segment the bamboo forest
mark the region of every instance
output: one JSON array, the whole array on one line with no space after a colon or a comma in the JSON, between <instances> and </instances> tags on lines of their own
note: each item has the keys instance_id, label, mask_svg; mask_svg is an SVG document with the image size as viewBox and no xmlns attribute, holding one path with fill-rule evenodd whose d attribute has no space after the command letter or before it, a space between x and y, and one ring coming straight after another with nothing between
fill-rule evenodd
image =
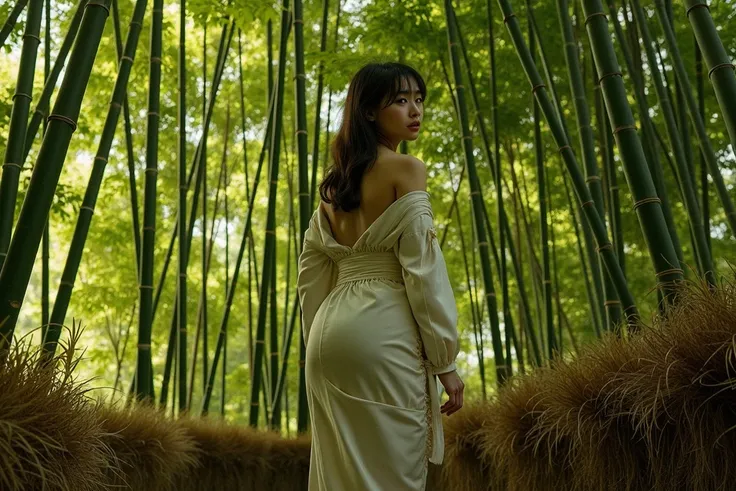
<instances>
[{"instance_id":1,"label":"bamboo forest","mask_svg":"<svg viewBox=\"0 0 736 491\"><path fill-rule=\"evenodd\" d=\"M416 69L426 80L423 126L416 141L403 141L396 151L424 161L436 232L457 303L459 346L457 369L465 384L465 407L443 418L444 462L429 465L426 490L727 490L736 482L736 95L736 2L732 0L224 0L7 0L0 5L0 385L0 490L307 490L310 465L311 426L305 381L305 346L297 281L305 233L321 199L318 186L331 163L330 145L340 126L348 83L366 62L402 62Z\"/></svg>"}]
</instances>

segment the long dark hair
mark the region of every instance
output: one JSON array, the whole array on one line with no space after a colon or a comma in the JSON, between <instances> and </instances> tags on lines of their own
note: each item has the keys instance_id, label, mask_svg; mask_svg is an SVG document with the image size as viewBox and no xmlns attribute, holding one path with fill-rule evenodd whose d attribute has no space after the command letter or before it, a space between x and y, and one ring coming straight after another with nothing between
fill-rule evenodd
<instances>
[{"instance_id":1,"label":"long dark hair","mask_svg":"<svg viewBox=\"0 0 736 491\"><path fill-rule=\"evenodd\" d=\"M360 207L361 185L363 174L372 167L377 157L377 148L383 137L379 134L375 122L367 120L370 110L378 110L391 104L401 88L402 81L414 78L424 99L426 92L426 85L420 74L410 66L400 63L388 62L386 63L370 63L362 67L354 76L350 83L344 107L342 124L331 145L331 150L333 162L320 185L320 195L323 201L332 204L333 208L348 211Z\"/></svg>"}]
</instances>

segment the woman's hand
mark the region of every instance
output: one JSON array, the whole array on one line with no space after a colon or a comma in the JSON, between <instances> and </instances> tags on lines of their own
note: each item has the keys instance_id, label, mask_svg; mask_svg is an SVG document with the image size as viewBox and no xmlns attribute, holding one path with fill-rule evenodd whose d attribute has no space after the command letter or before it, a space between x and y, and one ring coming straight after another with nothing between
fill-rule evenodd
<instances>
[{"instance_id":1,"label":"woman's hand","mask_svg":"<svg viewBox=\"0 0 736 491\"><path fill-rule=\"evenodd\" d=\"M448 417L463 407L463 400L464 384L456 370L450 372L439 374L437 375L450 399L441 406L441 413L446 413Z\"/></svg>"}]
</instances>

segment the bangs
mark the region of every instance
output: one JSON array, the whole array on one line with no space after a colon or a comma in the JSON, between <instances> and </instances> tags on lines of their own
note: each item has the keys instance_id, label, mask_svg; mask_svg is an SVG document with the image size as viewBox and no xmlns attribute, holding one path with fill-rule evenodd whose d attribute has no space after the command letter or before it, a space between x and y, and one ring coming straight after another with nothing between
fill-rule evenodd
<instances>
[{"instance_id":1,"label":"bangs","mask_svg":"<svg viewBox=\"0 0 736 491\"><path fill-rule=\"evenodd\" d=\"M398 66L393 74L393 79L389 85L389 89L384 98L384 107L388 107L403 88L409 88L411 79L413 79L417 82L418 89L423 99L426 99L426 85L420 74L411 68L406 66Z\"/></svg>"}]
</instances>

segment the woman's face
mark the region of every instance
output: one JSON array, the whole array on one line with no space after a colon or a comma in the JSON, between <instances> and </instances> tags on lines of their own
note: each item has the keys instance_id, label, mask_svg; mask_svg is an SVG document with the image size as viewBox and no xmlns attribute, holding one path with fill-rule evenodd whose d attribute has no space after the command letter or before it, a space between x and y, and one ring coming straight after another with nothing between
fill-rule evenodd
<instances>
[{"instance_id":1,"label":"woman's face","mask_svg":"<svg viewBox=\"0 0 736 491\"><path fill-rule=\"evenodd\" d=\"M388 107L382 107L372 115L377 125L379 133L393 144L394 151L403 140L413 141L417 139L423 115L423 98L416 80L409 78L402 81L401 89L393 100L384 102Z\"/></svg>"}]
</instances>

